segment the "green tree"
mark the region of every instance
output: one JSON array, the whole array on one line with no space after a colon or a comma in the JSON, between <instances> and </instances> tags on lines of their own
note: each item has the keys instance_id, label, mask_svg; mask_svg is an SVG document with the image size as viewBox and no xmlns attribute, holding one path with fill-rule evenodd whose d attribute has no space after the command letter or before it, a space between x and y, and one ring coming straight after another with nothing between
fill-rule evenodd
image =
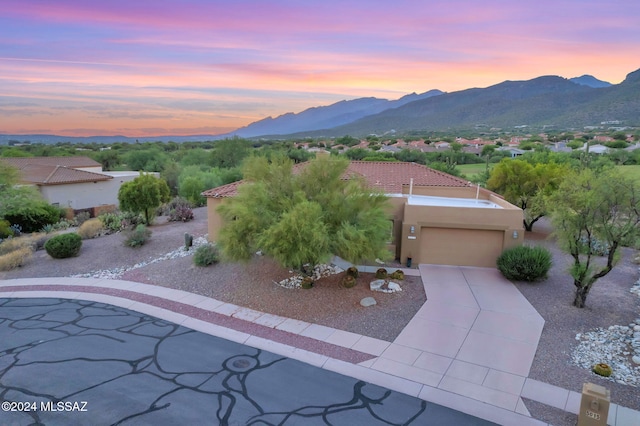
<instances>
[{"instance_id":1,"label":"green tree","mask_svg":"<svg viewBox=\"0 0 640 426\"><path fill-rule=\"evenodd\" d=\"M573 264L570 271L576 291L573 305L579 308L584 308L590 290L596 281L606 275L613 269L619 258L618 249L623 242L639 235L640 217L640 185L634 180L614 169L609 169L598 173L587 168L579 172L574 172L569 178L565 179L551 199L551 216L558 242L561 248L573 257ZM609 249L604 259L598 257L594 249L597 245L605 246Z\"/></svg>"},{"instance_id":2,"label":"green tree","mask_svg":"<svg viewBox=\"0 0 640 426\"><path fill-rule=\"evenodd\" d=\"M157 148L152 148L150 149L145 149L132 151L127 154L125 158L128 166L131 170L135 170L149 172L160 172L164 167L168 160L167 155L161 150Z\"/></svg>"},{"instance_id":3,"label":"green tree","mask_svg":"<svg viewBox=\"0 0 640 426\"><path fill-rule=\"evenodd\" d=\"M118 195L118 199L121 209L135 213L144 213L145 224L150 224L152 219L155 215L155 209L163 203L168 202L170 198L170 191L165 181L150 174L142 174L132 181L124 183L120 188Z\"/></svg>"},{"instance_id":4,"label":"green tree","mask_svg":"<svg viewBox=\"0 0 640 426\"><path fill-rule=\"evenodd\" d=\"M252 147L251 142L236 137L236 138L222 140L215 143L214 148L210 155L209 164L214 167L227 168L239 167L245 158L250 155Z\"/></svg>"},{"instance_id":5,"label":"green tree","mask_svg":"<svg viewBox=\"0 0 640 426\"><path fill-rule=\"evenodd\" d=\"M245 165L244 172L246 183L240 186L238 195L222 204L218 209L224 221L218 240L226 257L235 260L248 260L256 250L261 250L285 266L302 270L305 264L314 265L327 260L334 254L353 262L369 259L388 257L386 242L388 238L388 202L387 197L368 188L362 179L342 179L349 163L346 159L334 157L322 157L311 161L298 173L293 173L293 163L289 158L278 157L269 162L265 157L251 157Z\"/></svg>"},{"instance_id":6,"label":"green tree","mask_svg":"<svg viewBox=\"0 0 640 426\"><path fill-rule=\"evenodd\" d=\"M549 163L538 163L533 165L526 161L518 159L504 159L494 167L487 182L487 188L503 195L507 201L520 207L524 211L523 225L527 231L532 231L533 225L541 218L547 214L548 196L556 190L562 181L568 170L566 167L553 162Z\"/></svg>"}]
</instances>

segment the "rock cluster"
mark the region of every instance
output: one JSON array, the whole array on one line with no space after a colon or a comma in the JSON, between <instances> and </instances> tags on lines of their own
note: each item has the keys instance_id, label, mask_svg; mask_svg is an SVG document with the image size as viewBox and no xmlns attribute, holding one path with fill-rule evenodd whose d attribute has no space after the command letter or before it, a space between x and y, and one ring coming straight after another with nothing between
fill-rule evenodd
<instances>
[{"instance_id":1,"label":"rock cluster","mask_svg":"<svg viewBox=\"0 0 640 426\"><path fill-rule=\"evenodd\" d=\"M88 278L111 279L119 279L127 272L152 264L172 259L180 258L192 255L195 251L196 248L207 243L208 241L205 234L205 236L199 237L193 239L193 247L187 251L183 246L156 258L141 262L129 267L123 267L94 271L87 273L72 275L69 277L76 278Z\"/></svg>"},{"instance_id":2,"label":"rock cluster","mask_svg":"<svg viewBox=\"0 0 640 426\"><path fill-rule=\"evenodd\" d=\"M604 329L599 329L585 333L576 334L576 339L580 342L572 354L572 362L581 367L590 369L597 363L604 362L612 367L613 372L609 379L617 383L636 387L640 387L640 317L628 325L614 325ZM629 290L640 297L640 280Z\"/></svg>"},{"instance_id":3,"label":"rock cluster","mask_svg":"<svg viewBox=\"0 0 640 426\"><path fill-rule=\"evenodd\" d=\"M320 264L315 266L311 278L316 281L322 278L326 277L343 272L343 269L338 266L326 264ZM286 288L292 289L301 288L301 284L304 277L301 274L297 273L289 278L283 280L277 283L279 285ZM294 273L291 270L290 273Z\"/></svg>"},{"instance_id":4,"label":"rock cluster","mask_svg":"<svg viewBox=\"0 0 640 426\"><path fill-rule=\"evenodd\" d=\"M370 286L370 290L385 293L393 293L403 291L399 284L389 281L382 279L371 281Z\"/></svg>"}]
</instances>

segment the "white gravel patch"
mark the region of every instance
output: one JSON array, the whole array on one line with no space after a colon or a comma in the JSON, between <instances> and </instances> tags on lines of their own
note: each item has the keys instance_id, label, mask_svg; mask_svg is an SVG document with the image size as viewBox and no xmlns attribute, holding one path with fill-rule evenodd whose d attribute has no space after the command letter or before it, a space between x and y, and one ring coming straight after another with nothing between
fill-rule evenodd
<instances>
[{"instance_id":1,"label":"white gravel patch","mask_svg":"<svg viewBox=\"0 0 640 426\"><path fill-rule=\"evenodd\" d=\"M194 237L193 241L193 245L189 250L185 250L184 245L159 257L140 262L130 267L123 267L94 271L87 273L71 275L69 276L73 278L88 278L111 279L119 279L127 272L144 267L148 265L168 260L185 257L193 255L195 251L198 247L208 243L207 235L199 237Z\"/></svg>"},{"instance_id":2,"label":"white gravel patch","mask_svg":"<svg viewBox=\"0 0 640 426\"><path fill-rule=\"evenodd\" d=\"M628 325L614 325L604 329L600 328L593 331L577 334L575 339L580 342L572 354L572 362L577 366L591 370L596 363L605 363L611 366L612 374L608 379L617 383L636 387L640 387L640 317ZM629 290L640 297L640 279Z\"/></svg>"}]
</instances>

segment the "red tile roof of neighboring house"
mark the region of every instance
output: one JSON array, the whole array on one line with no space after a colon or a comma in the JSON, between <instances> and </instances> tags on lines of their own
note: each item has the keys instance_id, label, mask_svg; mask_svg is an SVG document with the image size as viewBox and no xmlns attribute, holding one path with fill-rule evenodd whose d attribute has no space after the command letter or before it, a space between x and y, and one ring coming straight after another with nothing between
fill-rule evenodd
<instances>
[{"instance_id":1,"label":"red tile roof of neighboring house","mask_svg":"<svg viewBox=\"0 0 640 426\"><path fill-rule=\"evenodd\" d=\"M401 162L383 162L351 161L345 174L362 176L372 188L377 188L388 194L397 194L402 193L403 186L409 185L413 178L413 186L468 187L468 181L415 163ZM201 195L212 198L228 198L237 195L238 187L245 181L239 181L205 191Z\"/></svg>"},{"instance_id":2,"label":"red tile roof of neighboring house","mask_svg":"<svg viewBox=\"0 0 640 426\"><path fill-rule=\"evenodd\" d=\"M74 156L72 157L16 157L2 158L0 160L12 165L20 170L22 182L40 185L55 185L73 183L92 182L109 180L113 178L112 176L81 170L77 170L78 168L99 167L101 168L101 164L85 156Z\"/></svg>"},{"instance_id":3,"label":"red tile roof of neighboring house","mask_svg":"<svg viewBox=\"0 0 640 426\"><path fill-rule=\"evenodd\" d=\"M70 157L12 157L2 158L2 160L20 169L30 165L56 166L60 166L72 168L101 167L101 163L95 161L85 156L72 156Z\"/></svg>"},{"instance_id":4,"label":"red tile roof of neighboring house","mask_svg":"<svg viewBox=\"0 0 640 426\"><path fill-rule=\"evenodd\" d=\"M21 169L21 182L30 183L42 186L89 182L104 181L114 178L108 175L85 171L62 166L40 165L27 165Z\"/></svg>"}]
</instances>

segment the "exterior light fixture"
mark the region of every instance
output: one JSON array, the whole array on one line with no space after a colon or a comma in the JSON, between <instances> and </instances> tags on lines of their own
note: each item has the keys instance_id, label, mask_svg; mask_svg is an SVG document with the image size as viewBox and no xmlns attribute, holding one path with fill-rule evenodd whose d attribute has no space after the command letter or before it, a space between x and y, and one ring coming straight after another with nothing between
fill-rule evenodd
<instances>
[{"instance_id":1,"label":"exterior light fixture","mask_svg":"<svg viewBox=\"0 0 640 426\"><path fill-rule=\"evenodd\" d=\"M514 230L512 235L513 239L518 239L518 231L516 230Z\"/></svg>"},{"instance_id":2,"label":"exterior light fixture","mask_svg":"<svg viewBox=\"0 0 640 426\"><path fill-rule=\"evenodd\" d=\"M413 234L415 233L415 226L410 226L410 233Z\"/></svg>"}]
</instances>

